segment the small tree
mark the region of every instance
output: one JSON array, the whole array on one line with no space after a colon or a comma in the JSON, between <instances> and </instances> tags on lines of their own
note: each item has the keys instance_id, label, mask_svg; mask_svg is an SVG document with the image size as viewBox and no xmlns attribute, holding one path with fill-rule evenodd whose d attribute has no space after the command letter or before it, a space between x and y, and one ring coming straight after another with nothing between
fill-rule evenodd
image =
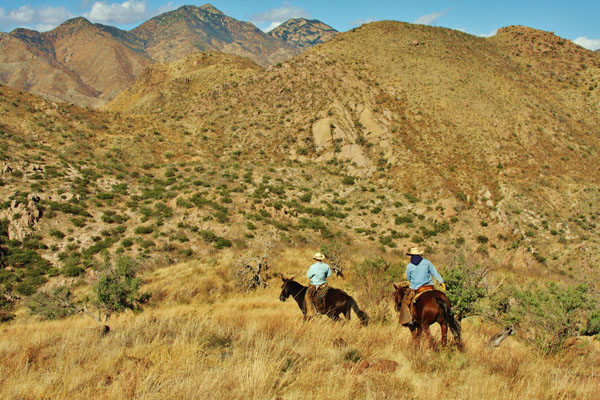
<instances>
[{"instance_id":1,"label":"small tree","mask_svg":"<svg viewBox=\"0 0 600 400\"><path fill-rule=\"evenodd\" d=\"M83 311L101 324L106 324L111 316L129 309L135 312L140 311L143 304L147 303L150 297L149 293L140 293L139 289L142 281L136 277L136 270L137 264L131 257L125 256L117 258L115 267L111 267L109 261L106 262L106 269L101 274L93 289L93 297L85 299ZM92 306L96 309L96 313L93 313L89 310L88 305Z\"/></svg>"},{"instance_id":2,"label":"small tree","mask_svg":"<svg viewBox=\"0 0 600 400\"><path fill-rule=\"evenodd\" d=\"M477 265L473 267L469 267L464 265L458 265L444 272L444 278L447 288L447 296L450 301L455 318L459 321L468 316L479 314L478 301L486 295L487 291L485 284L485 279L488 273L487 269Z\"/></svg>"},{"instance_id":3,"label":"small tree","mask_svg":"<svg viewBox=\"0 0 600 400\"><path fill-rule=\"evenodd\" d=\"M16 316L12 313L14 305L14 300L8 291L4 290L0 285L0 323L12 320Z\"/></svg>"},{"instance_id":4,"label":"small tree","mask_svg":"<svg viewBox=\"0 0 600 400\"><path fill-rule=\"evenodd\" d=\"M258 245L254 255L239 258L233 265L233 272L236 278L238 286L247 293L252 290L262 287L268 287L267 278L268 280L268 272L272 266L272 255L274 247L273 242L261 241Z\"/></svg>"},{"instance_id":5,"label":"small tree","mask_svg":"<svg viewBox=\"0 0 600 400\"><path fill-rule=\"evenodd\" d=\"M377 322L386 322L389 316L390 306L393 302L393 283L402 280L403 274L402 268L396 264L391 264L382 258L368 258L353 267L357 290L359 290L361 301L365 303L365 307L369 310L370 320Z\"/></svg>"},{"instance_id":6,"label":"small tree","mask_svg":"<svg viewBox=\"0 0 600 400\"><path fill-rule=\"evenodd\" d=\"M346 256L343 251L341 245L337 244L329 244L321 247L320 250L327 258L330 266L332 270L336 275L343 278L343 267L346 260Z\"/></svg>"}]
</instances>

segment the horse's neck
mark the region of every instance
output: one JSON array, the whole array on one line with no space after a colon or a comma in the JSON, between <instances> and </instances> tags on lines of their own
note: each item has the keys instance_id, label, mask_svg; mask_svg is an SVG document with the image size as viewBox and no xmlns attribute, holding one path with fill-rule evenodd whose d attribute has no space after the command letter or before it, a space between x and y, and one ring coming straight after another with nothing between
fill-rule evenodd
<instances>
[{"instance_id":1,"label":"horse's neck","mask_svg":"<svg viewBox=\"0 0 600 400\"><path fill-rule=\"evenodd\" d=\"M305 295L307 288L308 287L304 286L297 282L294 281L290 283L292 287L290 291L292 292L292 296L294 299L298 304L301 309L303 308Z\"/></svg>"}]
</instances>

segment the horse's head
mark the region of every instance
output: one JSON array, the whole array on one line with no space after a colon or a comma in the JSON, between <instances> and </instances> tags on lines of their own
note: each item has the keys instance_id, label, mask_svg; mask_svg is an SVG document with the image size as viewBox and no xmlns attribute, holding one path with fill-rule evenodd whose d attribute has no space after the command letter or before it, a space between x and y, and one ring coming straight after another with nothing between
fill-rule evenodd
<instances>
[{"instance_id":1,"label":"horse's head","mask_svg":"<svg viewBox=\"0 0 600 400\"><path fill-rule=\"evenodd\" d=\"M400 311L401 304L404 297L410 287L409 283L407 282L403 282L398 285L394 284L393 284L395 291L394 297L395 309L397 312Z\"/></svg>"},{"instance_id":2,"label":"horse's head","mask_svg":"<svg viewBox=\"0 0 600 400\"><path fill-rule=\"evenodd\" d=\"M292 282L292 279L289 279L282 277L281 278L283 282L281 289L281 292L279 297L281 302L285 302L290 295L291 297L290 287L289 283Z\"/></svg>"}]
</instances>

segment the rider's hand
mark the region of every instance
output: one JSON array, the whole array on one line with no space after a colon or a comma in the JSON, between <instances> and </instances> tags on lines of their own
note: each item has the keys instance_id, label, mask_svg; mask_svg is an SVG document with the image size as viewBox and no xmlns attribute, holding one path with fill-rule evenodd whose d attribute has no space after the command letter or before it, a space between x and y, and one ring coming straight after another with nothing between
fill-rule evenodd
<instances>
[{"instance_id":1,"label":"rider's hand","mask_svg":"<svg viewBox=\"0 0 600 400\"><path fill-rule=\"evenodd\" d=\"M440 282L440 290L444 292L446 291L446 285L443 281L441 284Z\"/></svg>"}]
</instances>

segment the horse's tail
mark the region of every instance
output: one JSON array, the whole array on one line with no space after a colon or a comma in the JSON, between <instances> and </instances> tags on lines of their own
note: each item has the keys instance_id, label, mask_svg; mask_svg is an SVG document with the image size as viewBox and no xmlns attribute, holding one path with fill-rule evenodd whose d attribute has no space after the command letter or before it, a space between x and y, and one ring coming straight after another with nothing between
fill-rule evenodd
<instances>
[{"instance_id":1,"label":"horse's tail","mask_svg":"<svg viewBox=\"0 0 600 400\"><path fill-rule=\"evenodd\" d=\"M445 321L447 322L450 329L456 342L460 348L462 348L461 333L462 328L459 322L455 319L450 310L448 303L441 298L436 297L436 301L439 307Z\"/></svg>"},{"instance_id":2,"label":"horse's tail","mask_svg":"<svg viewBox=\"0 0 600 400\"><path fill-rule=\"evenodd\" d=\"M364 326L368 325L369 319L369 318L366 312L362 311L358 306L355 300L349 295L347 295L347 298L350 305L352 309L356 314Z\"/></svg>"}]
</instances>

